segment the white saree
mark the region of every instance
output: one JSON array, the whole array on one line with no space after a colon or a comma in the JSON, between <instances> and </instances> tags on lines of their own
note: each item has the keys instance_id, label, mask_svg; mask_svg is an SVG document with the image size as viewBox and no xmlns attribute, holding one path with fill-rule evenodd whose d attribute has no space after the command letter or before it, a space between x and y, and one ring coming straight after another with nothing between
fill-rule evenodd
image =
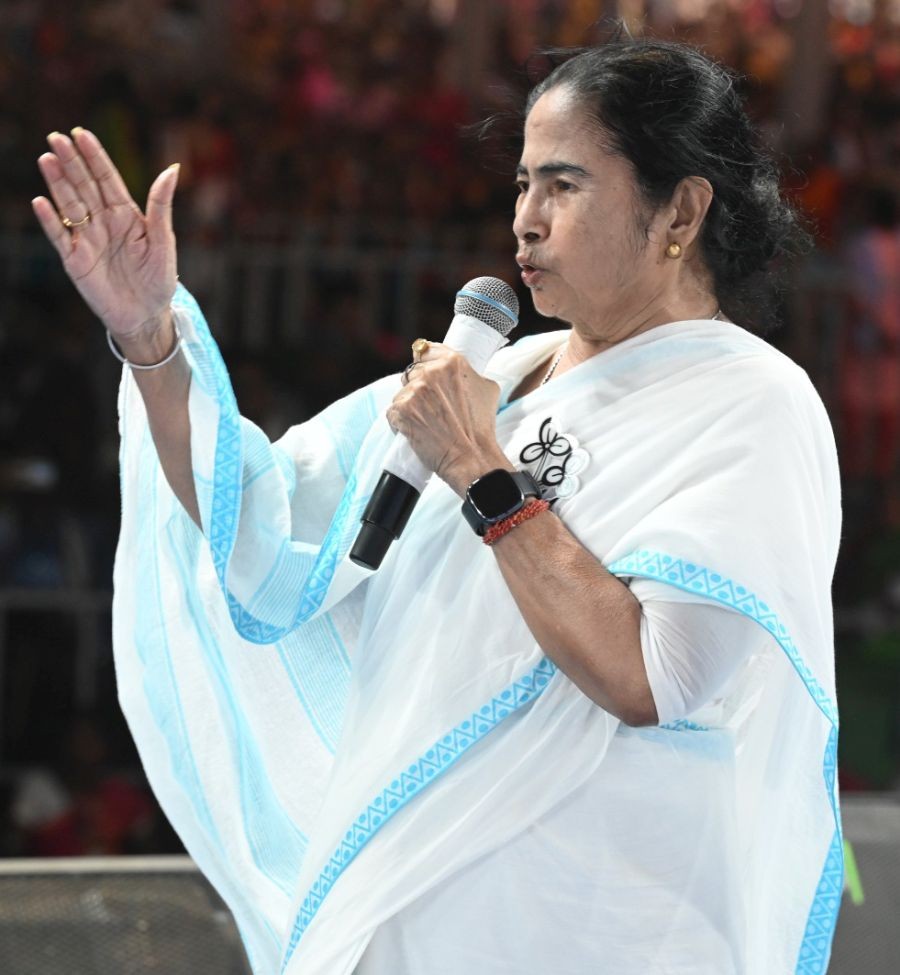
<instances>
[{"instance_id":1,"label":"white saree","mask_svg":"<svg viewBox=\"0 0 900 975\"><path fill-rule=\"evenodd\" d=\"M627 729L586 697L545 656L522 619L491 554L464 523L455 493L434 478L404 532L377 573L361 571L345 558L392 435L382 414L400 383L392 376L342 400L273 444L239 416L225 368L196 303L181 287L173 303L193 370L190 398L193 462L203 533L186 516L161 475L138 392L126 368L120 398L123 523L115 571L114 644L120 700L157 797L191 854L231 907L256 974L350 975L379 927L496 852L597 781L618 816L597 826L619 852L651 845L664 884L681 882L685 830L702 819L705 854L719 869L726 915L725 935L735 971L752 975L825 972L842 889L842 851L835 767L837 732L830 591L841 526L835 445L823 406L803 371L762 341L734 325L713 321L672 322L623 342L509 405L509 392L560 340L559 333L526 339L496 355L488 372L503 388L496 433L505 452L556 485L556 515L607 568L625 581L664 583L682 601L721 606L758 624L766 650L745 675L765 678L753 693L739 694L742 721L714 709L653 729ZM596 942L621 945L609 970L625 975L719 971L700 955L690 966L648 968L636 947L653 925L655 904L627 856L607 860L623 871L595 896L616 899L617 918L635 919L625 931L596 930ZM591 930L585 934L584 968L570 958L566 971L590 973ZM523 924L542 923L528 914L528 890L519 892ZM547 885L566 862L548 860Z\"/></svg>"}]
</instances>

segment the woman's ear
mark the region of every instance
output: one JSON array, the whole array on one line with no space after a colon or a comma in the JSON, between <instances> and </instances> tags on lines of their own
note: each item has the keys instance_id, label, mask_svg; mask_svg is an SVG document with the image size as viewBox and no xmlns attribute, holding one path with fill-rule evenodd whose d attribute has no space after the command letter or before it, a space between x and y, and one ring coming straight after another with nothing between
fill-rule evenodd
<instances>
[{"instance_id":1,"label":"woman's ear","mask_svg":"<svg viewBox=\"0 0 900 975\"><path fill-rule=\"evenodd\" d=\"M691 176L681 180L674 190L670 205L671 218L667 231L667 241L677 243L681 246L683 252L687 252L689 248L697 238L714 195L713 189L709 181L703 177Z\"/></svg>"}]
</instances>

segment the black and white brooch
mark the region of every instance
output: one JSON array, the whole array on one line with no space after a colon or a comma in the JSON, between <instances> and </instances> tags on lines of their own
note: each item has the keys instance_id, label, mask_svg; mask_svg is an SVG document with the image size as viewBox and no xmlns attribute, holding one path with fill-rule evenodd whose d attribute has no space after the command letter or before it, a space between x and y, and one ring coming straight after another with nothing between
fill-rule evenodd
<instances>
[{"instance_id":1,"label":"black and white brooch","mask_svg":"<svg viewBox=\"0 0 900 975\"><path fill-rule=\"evenodd\" d=\"M545 500L552 501L568 498L575 494L580 488L579 474L587 467L590 458L586 450L580 447L574 435L559 433L559 426L552 417L547 417L540 425L537 440L526 445L519 454L519 461L527 466L541 487Z\"/></svg>"}]
</instances>

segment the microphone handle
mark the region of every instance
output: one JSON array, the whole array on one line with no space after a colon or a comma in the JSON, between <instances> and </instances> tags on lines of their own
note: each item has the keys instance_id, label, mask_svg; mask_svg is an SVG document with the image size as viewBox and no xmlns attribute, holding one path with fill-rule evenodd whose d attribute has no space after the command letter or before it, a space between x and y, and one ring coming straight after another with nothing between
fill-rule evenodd
<instances>
[{"instance_id":1,"label":"microphone handle","mask_svg":"<svg viewBox=\"0 0 900 975\"><path fill-rule=\"evenodd\" d=\"M478 319L467 315L455 314L443 343L463 355L475 371L482 374L492 356L509 340L496 330ZM433 473L423 464L402 435L397 435L385 459L384 469L409 485L420 494Z\"/></svg>"},{"instance_id":2,"label":"microphone handle","mask_svg":"<svg viewBox=\"0 0 900 975\"><path fill-rule=\"evenodd\" d=\"M400 536L420 496L432 473L420 460L404 436L397 434L385 460L383 472L363 514L361 527L350 554L351 560L357 564L373 570L379 567L392 542ZM464 355L474 370L481 374L496 351L507 343L508 339L498 331L477 318L459 313L454 316L443 343Z\"/></svg>"}]
</instances>

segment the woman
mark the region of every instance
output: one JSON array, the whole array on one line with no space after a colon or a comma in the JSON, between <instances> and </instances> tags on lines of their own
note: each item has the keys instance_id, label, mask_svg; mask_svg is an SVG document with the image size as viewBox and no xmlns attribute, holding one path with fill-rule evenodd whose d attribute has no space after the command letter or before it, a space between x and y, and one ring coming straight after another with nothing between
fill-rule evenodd
<instances>
[{"instance_id":1,"label":"woman","mask_svg":"<svg viewBox=\"0 0 900 975\"><path fill-rule=\"evenodd\" d=\"M745 281L779 251L793 224L725 71L679 44L626 41L572 53L532 92L527 107L514 230L523 277L539 311L569 326L500 351L482 378L445 346L418 342L415 366L351 395L273 444L238 414L224 367L197 306L176 280L170 214L177 173L160 174L142 217L92 134L53 135L40 164L55 201L35 200L35 211L77 285L127 360L121 395L123 523L115 577L114 633L120 696L154 788L189 850L232 907L256 972L327 973L592 972L743 973L824 972L840 896L842 863L834 766L836 743L830 589L841 523L834 441L821 403L801 369L726 317ZM394 428L437 474L379 572L367 575L346 558ZM511 470L530 472L543 497L521 490L515 515L472 531L459 506L485 474L512 491Z\"/></svg>"}]
</instances>

